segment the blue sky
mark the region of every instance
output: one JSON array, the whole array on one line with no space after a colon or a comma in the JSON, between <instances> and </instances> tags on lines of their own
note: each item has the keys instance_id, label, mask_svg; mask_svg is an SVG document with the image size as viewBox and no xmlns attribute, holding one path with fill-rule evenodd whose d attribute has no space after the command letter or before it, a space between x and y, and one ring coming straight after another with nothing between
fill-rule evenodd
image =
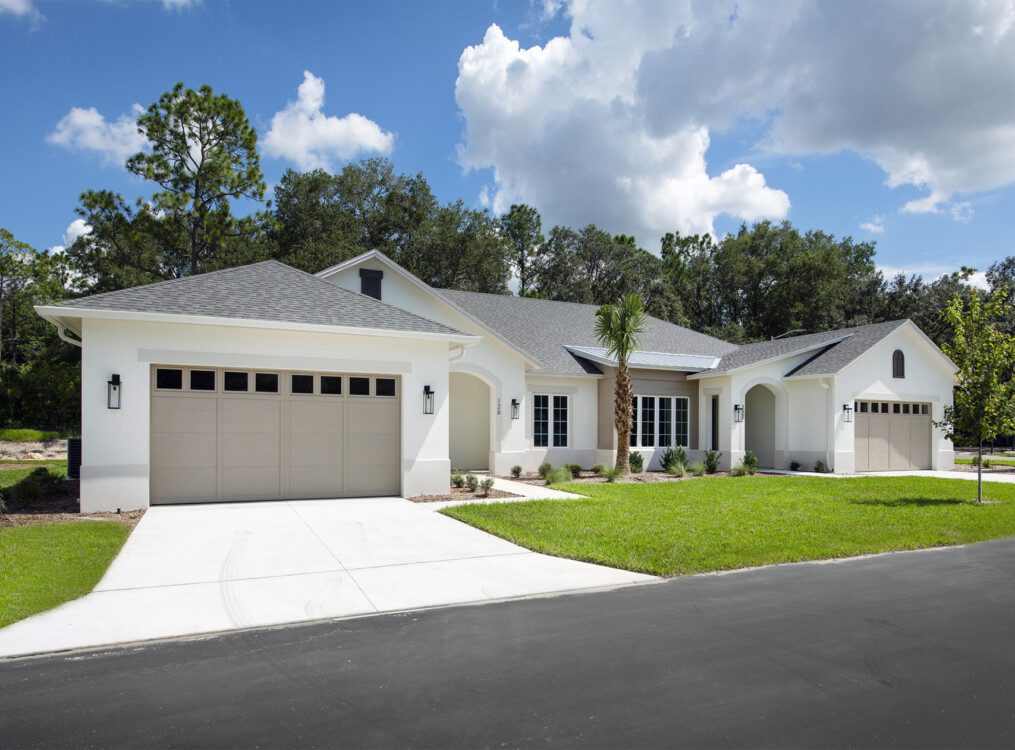
<instances>
[{"instance_id":1,"label":"blue sky","mask_svg":"<svg viewBox=\"0 0 1015 750\"><path fill-rule=\"evenodd\" d=\"M168 9L162 2L41 2L0 0L0 176L0 225L40 249L61 244L81 190L106 187L134 197L151 189L132 179L82 125L60 143L50 137L73 108L94 108L107 125L154 100L177 81L208 85L241 101L265 142L275 116L294 100L307 70L325 87L325 101L304 133L314 145L310 156L264 154L262 164L269 184L286 169L316 159L335 169L351 158L385 152L402 172L423 172L441 199L502 208L517 199L537 205L548 221L573 224L591 222L636 235L654 252L663 229L731 231L745 218L786 217L799 227L878 241L878 264L933 275L966 263L980 269L1013 252L1007 220L1015 213L1015 142L979 137L975 127L1012 128L1015 118L1007 105L980 106L986 92L961 78L978 74L963 56L969 40L934 40L938 56L956 56L946 76L930 70L921 77L864 92L857 85L872 74L827 44L786 63L749 44L771 21L734 6L696 8L693 26L644 3L632 12L518 2L396 3L195 3ZM900 51L874 35L863 36L879 76L912 69L934 50L919 39ZM790 18L793 33L810 37L856 22L858 36L869 18L835 16L835 9ZM994 86L1013 83L1013 33L992 40ZM979 39L997 18L947 18ZM326 124L338 129L351 112L370 133L325 135ZM909 2L891 12L941 14L940 4L911 11ZM814 90L783 77L800 66ZM926 109L937 98L952 100L939 118ZM975 109L976 121L957 118L954 108ZM278 143L293 144L292 131L278 127ZM940 96L925 97L924 86L940 86Z\"/></svg>"}]
</instances>

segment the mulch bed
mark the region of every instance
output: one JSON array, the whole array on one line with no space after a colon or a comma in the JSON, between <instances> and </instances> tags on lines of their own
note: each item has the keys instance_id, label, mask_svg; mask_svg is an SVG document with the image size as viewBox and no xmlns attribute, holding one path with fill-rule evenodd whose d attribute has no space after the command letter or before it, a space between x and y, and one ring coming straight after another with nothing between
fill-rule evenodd
<instances>
[{"instance_id":1,"label":"mulch bed","mask_svg":"<svg viewBox=\"0 0 1015 750\"><path fill-rule=\"evenodd\" d=\"M618 478L614 483L621 484L629 483L633 484L644 483L675 482L696 478L695 476L689 473L683 477L674 476L662 471L647 471L639 473L633 473L623 478ZM536 473L530 472L519 477L505 476L504 479L539 486L546 486L546 482ZM590 483L607 483L605 478L594 474L590 471L582 471L578 478L568 480L575 484ZM729 472L718 472L714 474L705 476L725 476Z\"/></svg>"},{"instance_id":2,"label":"mulch bed","mask_svg":"<svg viewBox=\"0 0 1015 750\"><path fill-rule=\"evenodd\" d=\"M138 523L144 514L143 510L128 511L120 513L95 513L83 514L79 512L79 482L67 480L61 483L57 491L30 503L22 504L15 501L11 502L6 513L0 516L0 527L21 526L31 524L88 522L96 520L112 521L132 527Z\"/></svg>"},{"instance_id":3,"label":"mulch bed","mask_svg":"<svg viewBox=\"0 0 1015 750\"><path fill-rule=\"evenodd\" d=\"M985 466L983 470L983 475L1000 474L1015 474L1015 465L996 463L992 462L989 468ZM976 473L978 468L975 465L967 464L955 464L953 471Z\"/></svg>"},{"instance_id":4,"label":"mulch bed","mask_svg":"<svg viewBox=\"0 0 1015 750\"><path fill-rule=\"evenodd\" d=\"M425 495L408 498L411 502L423 503L453 501L481 500L519 497L519 495L495 489L491 489L487 494L480 490L473 492L464 487L462 488L451 487L448 495Z\"/></svg>"}]
</instances>

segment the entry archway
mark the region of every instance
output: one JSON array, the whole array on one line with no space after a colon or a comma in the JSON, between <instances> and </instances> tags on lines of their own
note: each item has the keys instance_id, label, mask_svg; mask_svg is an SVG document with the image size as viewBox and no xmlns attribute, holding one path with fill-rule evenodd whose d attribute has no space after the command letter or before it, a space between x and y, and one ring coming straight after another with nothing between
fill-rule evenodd
<instances>
[{"instance_id":1,"label":"entry archway","mask_svg":"<svg viewBox=\"0 0 1015 750\"><path fill-rule=\"evenodd\" d=\"M464 372L450 372L449 377L449 423L450 437L449 444L452 469L468 471L489 471L490 452L492 392L490 386L477 376Z\"/></svg>"},{"instance_id":2,"label":"entry archway","mask_svg":"<svg viewBox=\"0 0 1015 750\"><path fill-rule=\"evenodd\" d=\"M745 396L745 450L753 452L759 459L758 466L766 468L775 468L776 436L776 394L764 384L758 384L751 388Z\"/></svg>"}]
</instances>

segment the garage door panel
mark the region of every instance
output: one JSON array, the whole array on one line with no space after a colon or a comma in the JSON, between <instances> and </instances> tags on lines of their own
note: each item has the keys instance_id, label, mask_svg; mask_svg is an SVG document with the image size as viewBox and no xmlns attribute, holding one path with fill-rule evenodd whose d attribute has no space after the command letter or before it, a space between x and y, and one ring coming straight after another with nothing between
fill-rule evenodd
<instances>
[{"instance_id":1,"label":"garage door panel","mask_svg":"<svg viewBox=\"0 0 1015 750\"><path fill-rule=\"evenodd\" d=\"M247 398L223 398L222 403L222 430L225 432L267 434L278 434L280 427L280 415L281 405L278 400L270 398L264 399L255 396Z\"/></svg>"},{"instance_id":2,"label":"garage door panel","mask_svg":"<svg viewBox=\"0 0 1015 750\"><path fill-rule=\"evenodd\" d=\"M341 434L322 435L291 435L290 440L290 465L295 466L334 465L341 466L343 462L343 438Z\"/></svg>"},{"instance_id":3,"label":"garage door panel","mask_svg":"<svg viewBox=\"0 0 1015 750\"><path fill-rule=\"evenodd\" d=\"M189 468L153 468L151 473L152 495L162 501L176 501L214 498L216 494L216 468Z\"/></svg>"},{"instance_id":4,"label":"garage door panel","mask_svg":"<svg viewBox=\"0 0 1015 750\"><path fill-rule=\"evenodd\" d=\"M399 493L399 464L394 464L358 467L350 466L346 486L346 493L352 495L394 495Z\"/></svg>"},{"instance_id":5,"label":"garage door panel","mask_svg":"<svg viewBox=\"0 0 1015 750\"><path fill-rule=\"evenodd\" d=\"M238 435L223 435L222 444L222 466L227 467L278 467L280 462L280 436L276 434L260 434Z\"/></svg>"},{"instance_id":6,"label":"garage door panel","mask_svg":"<svg viewBox=\"0 0 1015 750\"><path fill-rule=\"evenodd\" d=\"M917 417L911 417L911 454L914 469L931 469L930 450L931 440L931 420L929 416L923 415Z\"/></svg>"},{"instance_id":7,"label":"garage door panel","mask_svg":"<svg viewBox=\"0 0 1015 750\"><path fill-rule=\"evenodd\" d=\"M152 401L152 424L157 425L159 432L209 432L214 434L217 428L216 397L191 397L183 398L167 396L153 396Z\"/></svg>"},{"instance_id":8,"label":"garage door panel","mask_svg":"<svg viewBox=\"0 0 1015 750\"><path fill-rule=\"evenodd\" d=\"M221 470L221 494L223 498L242 498L246 499L269 498L276 498L281 496L279 468L275 466L233 468L224 466Z\"/></svg>"},{"instance_id":9,"label":"garage door panel","mask_svg":"<svg viewBox=\"0 0 1015 750\"><path fill-rule=\"evenodd\" d=\"M378 400L365 400L363 401L352 401L349 405L348 434L354 436L381 433L393 434L399 432L399 405L398 401Z\"/></svg>"},{"instance_id":10,"label":"garage door panel","mask_svg":"<svg viewBox=\"0 0 1015 750\"><path fill-rule=\"evenodd\" d=\"M869 471L883 471L889 469L889 457L890 435L889 415L885 414L872 415L869 418L868 426L869 430L868 448L869 452Z\"/></svg>"},{"instance_id":11,"label":"garage door panel","mask_svg":"<svg viewBox=\"0 0 1015 750\"><path fill-rule=\"evenodd\" d=\"M290 407L290 434L312 434L341 433L344 428L344 402L315 400L317 401L294 401Z\"/></svg>"},{"instance_id":12,"label":"garage door panel","mask_svg":"<svg viewBox=\"0 0 1015 750\"><path fill-rule=\"evenodd\" d=\"M910 455L910 417L903 415L891 415L890 427L889 468L893 470L907 470L911 468Z\"/></svg>"},{"instance_id":13,"label":"garage door panel","mask_svg":"<svg viewBox=\"0 0 1015 750\"><path fill-rule=\"evenodd\" d=\"M341 464L331 465L308 466L294 467L290 474L290 496L319 497L340 496L344 494L343 473Z\"/></svg>"},{"instance_id":14,"label":"garage door panel","mask_svg":"<svg viewBox=\"0 0 1015 750\"><path fill-rule=\"evenodd\" d=\"M924 469L931 469L931 448L933 424L929 414L929 405L909 402L870 402L870 414L861 411L857 416L854 431L854 443L855 465L857 471L878 471Z\"/></svg>"},{"instance_id":15,"label":"garage door panel","mask_svg":"<svg viewBox=\"0 0 1015 750\"><path fill-rule=\"evenodd\" d=\"M855 460L855 471L867 471L869 467L869 417L867 413L856 413L855 418L854 434L855 440L854 446Z\"/></svg>"},{"instance_id":16,"label":"garage door panel","mask_svg":"<svg viewBox=\"0 0 1015 750\"><path fill-rule=\"evenodd\" d=\"M152 466L159 468L215 468L217 464L217 437L215 433L170 432L170 433L159 432L152 435Z\"/></svg>"},{"instance_id":17,"label":"garage door panel","mask_svg":"<svg viewBox=\"0 0 1015 750\"><path fill-rule=\"evenodd\" d=\"M397 435L374 435L360 435L354 440L350 439L348 450L348 463L350 467L359 466L373 466L392 463L398 460L399 452L399 440Z\"/></svg>"}]
</instances>

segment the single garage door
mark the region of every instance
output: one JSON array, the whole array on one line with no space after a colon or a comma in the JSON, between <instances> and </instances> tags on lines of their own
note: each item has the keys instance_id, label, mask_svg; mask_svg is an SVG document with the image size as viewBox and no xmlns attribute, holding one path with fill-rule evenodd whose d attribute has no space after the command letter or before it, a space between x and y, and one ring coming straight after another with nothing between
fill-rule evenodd
<instances>
[{"instance_id":1,"label":"single garage door","mask_svg":"<svg viewBox=\"0 0 1015 750\"><path fill-rule=\"evenodd\" d=\"M152 378L151 411L151 500L153 504L393 495L400 494L400 381L392 376L155 366Z\"/></svg>"},{"instance_id":2,"label":"single garage door","mask_svg":"<svg viewBox=\"0 0 1015 750\"><path fill-rule=\"evenodd\" d=\"M931 429L930 404L922 403L863 400L854 403L855 459L856 471L869 472L931 468Z\"/></svg>"}]
</instances>

